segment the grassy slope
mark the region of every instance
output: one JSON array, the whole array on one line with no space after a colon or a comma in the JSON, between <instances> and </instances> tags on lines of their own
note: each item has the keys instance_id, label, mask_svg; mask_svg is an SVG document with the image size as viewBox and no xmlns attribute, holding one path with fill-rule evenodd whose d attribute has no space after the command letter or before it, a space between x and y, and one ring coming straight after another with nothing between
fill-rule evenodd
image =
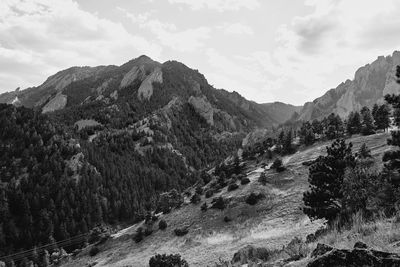
<instances>
[{"instance_id":1,"label":"grassy slope","mask_svg":"<svg viewBox=\"0 0 400 267\"><path fill-rule=\"evenodd\" d=\"M186 204L181 208L161 217L167 221L169 227L164 231L158 230L137 245L131 238L139 224L135 225L121 232L119 237L109 241L101 247L101 252L94 257L89 257L85 252L65 266L83 266L87 263L98 262L98 266L147 266L149 258L156 253L179 253L189 262L190 266L213 266L219 259L230 260L236 251L248 244L271 248L269 249L280 248L296 236L304 238L307 234L312 233L323 223L319 221L312 222L301 212L302 194L307 188L308 168L302 165L303 161L314 159L325 152L325 146L330 144L330 142L316 144L284 159L284 163L289 169L279 175L271 170L266 171L269 183L263 187L257 180L263 166L269 162L248 163L248 173L251 183L247 185L241 185L237 191L227 192L225 187L220 194L224 197L232 198L228 207L223 211L215 210L201 211L200 206L204 201L204 195L199 205ZM379 134L367 137L355 137L350 139L356 152L364 141L372 151L373 156L380 160L384 151L391 149L385 144L389 134ZM254 191L262 191L268 197L254 206L249 206L244 201L245 196ZM172 230L185 225L190 225L190 233L183 237L176 237ZM334 241L326 242L333 244L340 243L339 233L331 233L337 237L329 237ZM222 218L227 215L234 220L226 224ZM208 204L212 199L206 199ZM391 227L382 222L385 227ZM349 246L354 245L347 242Z\"/></svg>"}]
</instances>

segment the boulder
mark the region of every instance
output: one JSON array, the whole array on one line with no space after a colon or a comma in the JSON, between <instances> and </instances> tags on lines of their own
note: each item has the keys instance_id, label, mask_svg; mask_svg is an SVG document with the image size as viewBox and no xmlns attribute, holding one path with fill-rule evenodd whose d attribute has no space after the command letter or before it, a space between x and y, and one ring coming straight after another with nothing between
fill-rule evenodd
<instances>
[{"instance_id":1,"label":"boulder","mask_svg":"<svg viewBox=\"0 0 400 267\"><path fill-rule=\"evenodd\" d=\"M266 248L260 247L256 247L249 245L236 252L237 253L235 253L231 262L233 266L241 266L244 264L252 263L267 262L270 257L270 251Z\"/></svg>"},{"instance_id":2,"label":"boulder","mask_svg":"<svg viewBox=\"0 0 400 267\"><path fill-rule=\"evenodd\" d=\"M341 267L345 266L354 267L360 266L367 267L379 267L396 266L400 266L400 255L393 253L386 252L368 249L365 243L360 242L356 242L354 250L342 249L336 249L322 244L318 244L317 248L313 251L312 256L317 257L306 266L311 267Z\"/></svg>"}]
</instances>

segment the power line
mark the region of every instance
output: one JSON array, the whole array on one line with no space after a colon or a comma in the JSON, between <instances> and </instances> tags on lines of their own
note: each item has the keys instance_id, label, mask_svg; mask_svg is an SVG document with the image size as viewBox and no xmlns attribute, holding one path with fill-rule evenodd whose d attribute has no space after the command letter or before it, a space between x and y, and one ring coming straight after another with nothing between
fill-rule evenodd
<instances>
[{"instance_id":1,"label":"power line","mask_svg":"<svg viewBox=\"0 0 400 267\"><path fill-rule=\"evenodd\" d=\"M24 258L31 255L36 250L39 254L48 248L49 248L53 246L62 247L68 247L74 245L76 245L84 241L89 235L89 233L85 233L87 234L82 234L62 240L58 241L30 249L28 250L22 251L12 254L6 256L0 257L0 260L5 261L12 261L10 260L17 261L21 260Z\"/></svg>"}]
</instances>

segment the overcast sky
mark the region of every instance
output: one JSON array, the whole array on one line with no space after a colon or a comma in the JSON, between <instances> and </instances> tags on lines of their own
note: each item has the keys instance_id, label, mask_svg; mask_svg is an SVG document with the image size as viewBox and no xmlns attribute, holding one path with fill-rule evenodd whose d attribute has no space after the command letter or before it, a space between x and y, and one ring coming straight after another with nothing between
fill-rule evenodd
<instances>
[{"instance_id":1,"label":"overcast sky","mask_svg":"<svg viewBox=\"0 0 400 267\"><path fill-rule=\"evenodd\" d=\"M345 0L341 1L319 0L143 0L59 0L0 0L0 92L40 85L48 76L71 66L121 64L144 53L160 63L173 58L203 73L211 84L218 88L237 91L247 98L259 102L281 101L294 104L302 104L315 98L347 79L352 79L357 68L375 60L380 55L389 55L395 50L400 48L400 0Z\"/></svg>"}]
</instances>

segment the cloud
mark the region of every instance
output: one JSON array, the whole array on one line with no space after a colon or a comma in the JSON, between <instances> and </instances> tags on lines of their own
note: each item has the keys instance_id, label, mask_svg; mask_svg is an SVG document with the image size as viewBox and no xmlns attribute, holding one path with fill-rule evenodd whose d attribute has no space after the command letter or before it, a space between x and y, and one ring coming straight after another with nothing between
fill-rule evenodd
<instances>
[{"instance_id":1,"label":"cloud","mask_svg":"<svg viewBox=\"0 0 400 267\"><path fill-rule=\"evenodd\" d=\"M400 28L400 21L398 14L400 3L394 0L371 1L355 0L309 0L304 3L312 8L311 14L293 18L289 24L281 25L276 32L276 47L270 51L258 51L250 54L248 58L260 65L266 73L281 81L281 86L296 85L289 88L303 95L297 100L292 102L311 100L319 96L325 91L336 86L341 82L351 78L357 68L371 62L380 55L388 55L400 47L400 36L398 32ZM284 97L285 88L281 88L282 93L279 97Z\"/></svg>"},{"instance_id":2,"label":"cloud","mask_svg":"<svg viewBox=\"0 0 400 267\"><path fill-rule=\"evenodd\" d=\"M195 51L203 46L205 40L209 39L210 35L210 28L204 26L200 27L183 30L178 30L175 24L162 22L157 19L150 19L151 13L145 13L137 15L133 14L122 8L118 7L118 9L126 15L133 23L138 25L142 28L150 30L156 37L160 42L160 44L181 52L191 52Z\"/></svg>"},{"instance_id":3,"label":"cloud","mask_svg":"<svg viewBox=\"0 0 400 267\"><path fill-rule=\"evenodd\" d=\"M238 11L245 8L251 10L256 8L260 6L259 0L167 0L173 4L181 4L186 5L192 9L197 10L205 8L221 12L226 11Z\"/></svg>"},{"instance_id":4,"label":"cloud","mask_svg":"<svg viewBox=\"0 0 400 267\"><path fill-rule=\"evenodd\" d=\"M227 24L229 23L224 23L217 28L222 29L225 34L238 35L253 35L254 33L253 29L247 25L240 23L235 23Z\"/></svg>"},{"instance_id":5,"label":"cloud","mask_svg":"<svg viewBox=\"0 0 400 267\"><path fill-rule=\"evenodd\" d=\"M25 87L40 84L50 75L61 69L76 65L97 65L107 63L119 64L140 54L150 54L157 58L161 52L161 47L148 41L144 37L129 33L121 24L106 19L100 18L96 15L82 10L79 5L71 0L33 0L29 1L11 0L1 1L0 8L0 72L10 82L2 82L0 89L7 90L12 89L18 86Z\"/></svg>"}]
</instances>

